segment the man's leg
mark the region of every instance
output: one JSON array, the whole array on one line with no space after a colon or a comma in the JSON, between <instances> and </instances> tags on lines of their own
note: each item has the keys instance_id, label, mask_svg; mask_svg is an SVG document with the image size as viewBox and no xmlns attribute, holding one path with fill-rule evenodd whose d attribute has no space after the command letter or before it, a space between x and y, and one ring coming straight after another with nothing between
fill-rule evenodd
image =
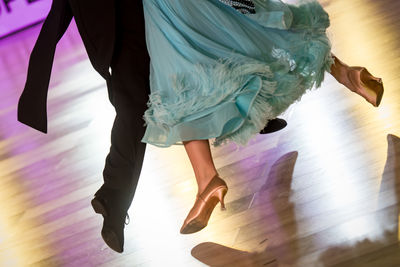
<instances>
[{"instance_id":1,"label":"man's leg","mask_svg":"<svg viewBox=\"0 0 400 267\"><path fill-rule=\"evenodd\" d=\"M114 250L118 252L123 252L124 237L123 232L126 214L134 196L141 170L145 151L145 144L141 142L145 130L143 116L147 106L149 90L149 59L145 42L143 10L141 1L121 0L117 7L117 39L112 65L112 76L109 89L110 99L116 110L116 115L111 134L111 144L110 151L107 157L103 173L104 179L104 184L96 193L92 203L93 207L97 213L101 213L104 218L102 236L105 242Z\"/></svg>"},{"instance_id":2,"label":"man's leg","mask_svg":"<svg viewBox=\"0 0 400 267\"><path fill-rule=\"evenodd\" d=\"M148 59L144 56L133 55L126 49L122 49L122 54L116 61L113 67L112 82L113 105L115 105L116 115L111 134L111 145L109 154L107 155L105 167L103 172L104 180L104 186L108 189L118 191L124 195L126 203L123 208L127 210L133 197L139 178L142 166L146 144L141 142L145 130L143 116L148 98L148 75L148 71L139 71L133 66L139 56L141 57L143 64L149 66ZM147 51L139 51L145 54Z\"/></svg>"}]
</instances>

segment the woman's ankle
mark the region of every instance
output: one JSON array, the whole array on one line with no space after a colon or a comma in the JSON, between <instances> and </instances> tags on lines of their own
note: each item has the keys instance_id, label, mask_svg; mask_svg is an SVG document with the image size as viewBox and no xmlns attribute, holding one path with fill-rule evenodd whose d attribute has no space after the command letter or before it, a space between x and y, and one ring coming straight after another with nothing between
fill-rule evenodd
<instances>
[{"instance_id":1,"label":"woman's ankle","mask_svg":"<svg viewBox=\"0 0 400 267\"><path fill-rule=\"evenodd\" d=\"M336 58L334 63L331 67L331 71L330 72L333 77L340 83L345 85L346 87L348 84L348 73L350 69L350 67L342 62Z\"/></svg>"},{"instance_id":2,"label":"woman's ankle","mask_svg":"<svg viewBox=\"0 0 400 267\"><path fill-rule=\"evenodd\" d=\"M216 170L211 170L207 171L203 171L201 174L197 174L196 177L197 182L198 186L198 193L199 193L203 192L212 179L213 178L218 174Z\"/></svg>"}]
</instances>

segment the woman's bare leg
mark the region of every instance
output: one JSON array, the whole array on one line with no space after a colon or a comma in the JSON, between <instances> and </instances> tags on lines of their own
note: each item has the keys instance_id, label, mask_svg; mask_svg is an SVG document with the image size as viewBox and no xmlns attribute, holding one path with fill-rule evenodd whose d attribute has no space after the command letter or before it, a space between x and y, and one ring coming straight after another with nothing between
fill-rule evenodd
<instances>
[{"instance_id":1,"label":"woman's bare leg","mask_svg":"<svg viewBox=\"0 0 400 267\"><path fill-rule=\"evenodd\" d=\"M228 188L225 182L217 176L217 171L213 162L209 142L208 140L194 140L184 142L185 148L191 162L196 178L198 186L198 195L193 207L189 212L181 228L180 233L185 234L189 234L197 232L207 226L210 216L218 202L222 203L220 208L225 209L224 200L225 195L227 192Z\"/></svg>"},{"instance_id":2,"label":"woman's bare leg","mask_svg":"<svg viewBox=\"0 0 400 267\"><path fill-rule=\"evenodd\" d=\"M188 141L183 142L184 146L189 158L193 168L198 186L199 193L203 191L210 181L217 173L212 157L209 142L208 140L194 140Z\"/></svg>"},{"instance_id":3,"label":"woman's bare leg","mask_svg":"<svg viewBox=\"0 0 400 267\"><path fill-rule=\"evenodd\" d=\"M331 54L334 60L334 64L331 65L330 74L340 83L346 86L346 87L352 91L355 91L354 87L351 83L348 76L350 69L348 65L344 63L338 58L333 54Z\"/></svg>"}]
</instances>

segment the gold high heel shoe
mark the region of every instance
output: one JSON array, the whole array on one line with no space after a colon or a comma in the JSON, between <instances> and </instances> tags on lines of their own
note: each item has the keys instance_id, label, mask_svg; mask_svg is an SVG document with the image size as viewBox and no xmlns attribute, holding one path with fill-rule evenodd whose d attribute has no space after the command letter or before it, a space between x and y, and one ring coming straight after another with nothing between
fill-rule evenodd
<instances>
[{"instance_id":1,"label":"gold high heel shoe","mask_svg":"<svg viewBox=\"0 0 400 267\"><path fill-rule=\"evenodd\" d=\"M223 180L216 174L211 180L207 186L202 193L197 196L195 203L185 220L180 230L180 234L189 234L197 232L207 226L211 214L218 202L222 203L221 204L221 209L225 210L224 198L227 192L228 188L224 180Z\"/></svg>"},{"instance_id":2,"label":"gold high heel shoe","mask_svg":"<svg viewBox=\"0 0 400 267\"><path fill-rule=\"evenodd\" d=\"M342 70L338 70L337 77L338 81L354 92L361 96L374 106L378 107L382 99L384 91L382 80L383 79L375 77L369 73L367 69L363 67L350 67L342 62L337 57L333 56L335 63L334 67Z\"/></svg>"}]
</instances>

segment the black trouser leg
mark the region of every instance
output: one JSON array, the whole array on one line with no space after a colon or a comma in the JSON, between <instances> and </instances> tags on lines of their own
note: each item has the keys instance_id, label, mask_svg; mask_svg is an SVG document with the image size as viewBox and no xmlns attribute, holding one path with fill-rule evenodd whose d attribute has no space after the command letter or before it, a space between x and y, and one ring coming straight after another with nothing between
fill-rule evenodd
<instances>
[{"instance_id":1,"label":"black trouser leg","mask_svg":"<svg viewBox=\"0 0 400 267\"><path fill-rule=\"evenodd\" d=\"M120 196L123 196L124 208L128 209L133 198L141 171L145 150L145 144L141 142L145 130L143 116L147 106L149 90L149 58L145 43L143 14L140 8L131 23L127 23L127 14L121 17L125 19L116 24L118 28L117 39L112 65L112 72L110 97L116 111L116 116L111 134L111 147L108 155L103 173L104 177L104 186L108 189L118 190ZM140 16L142 16L141 25L140 22Z\"/></svg>"},{"instance_id":2,"label":"black trouser leg","mask_svg":"<svg viewBox=\"0 0 400 267\"><path fill-rule=\"evenodd\" d=\"M116 115L111 134L111 144L110 151L107 156L103 173L104 179L104 185L96 192L96 196L91 203L96 213L102 214L104 219L101 233L104 241L110 248L118 252L123 252L124 240L124 224L127 210L130 206L135 193L141 171L145 150L145 144L140 141L145 133L143 115L147 107L149 88L149 58L145 42L143 10L142 1L124 0L115 1L116 7L116 39L111 67L111 79L107 83L110 100L116 111Z\"/></svg>"}]
</instances>

